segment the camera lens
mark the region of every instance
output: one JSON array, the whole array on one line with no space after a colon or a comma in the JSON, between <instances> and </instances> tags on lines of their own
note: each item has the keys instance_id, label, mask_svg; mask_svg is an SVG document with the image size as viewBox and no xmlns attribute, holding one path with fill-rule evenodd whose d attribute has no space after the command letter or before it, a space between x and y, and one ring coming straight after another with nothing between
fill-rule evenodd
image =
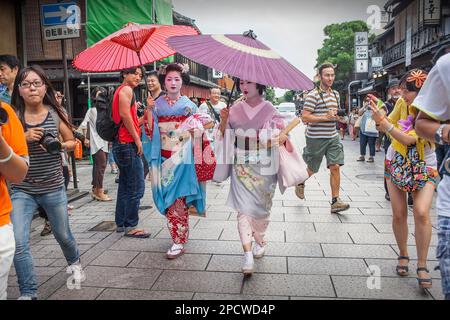
<instances>
[{"instance_id":1,"label":"camera lens","mask_svg":"<svg viewBox=\"0 0 450 320\"><path fill-rule=\"evenodd\" d=\"M43 136L39 142L46 150L49 154L55 155L60 153L62 146L61 144L55 137L51 132L45 132Z\"/></svg>"},{"instance_id":2,"label":"camera lens","mask_svg":"<svg viewBox=\"0 0 450 320\"><path fill-rule=\"evenodd\" d=\"M4 108L0 107L0 126L1 126L7 123L9 118L8 114L6 110Z\"/></svg>"}]
</instances>

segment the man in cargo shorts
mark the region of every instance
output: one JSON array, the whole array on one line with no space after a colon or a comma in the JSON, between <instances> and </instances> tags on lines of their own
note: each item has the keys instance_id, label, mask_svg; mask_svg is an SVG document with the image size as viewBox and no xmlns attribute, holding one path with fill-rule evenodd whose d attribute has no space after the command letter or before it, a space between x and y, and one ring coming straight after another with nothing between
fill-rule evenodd
<instances>
[{"instance_id":1,"label":"man in cargo shorts","mask_svg":"<svg viewBox=\"0 0 450 320\"><path fill-rule=\"evenodd\" d=\"M342 118L338 116L339 102L339 93L332 89L335 77L334 66L331 64L324 64L319 67L320 85L309 93L306 98L303 109L302 116L303 121L309 124L306 133L306 146L303 153L303 157L308 166L308 172L310 176L318 172L324 155L327 161L327 166L331 173L330 183L332 192L331 213L338 213L349 209L349 204L345 203L339 198L340 180L340 166L344 165L344 153L343 146L336 128L336 122ZM296 195L301 199L305 198L304 192L305 188L305 184L301 184L296 187Z\"/></svg>"}]
</instances>

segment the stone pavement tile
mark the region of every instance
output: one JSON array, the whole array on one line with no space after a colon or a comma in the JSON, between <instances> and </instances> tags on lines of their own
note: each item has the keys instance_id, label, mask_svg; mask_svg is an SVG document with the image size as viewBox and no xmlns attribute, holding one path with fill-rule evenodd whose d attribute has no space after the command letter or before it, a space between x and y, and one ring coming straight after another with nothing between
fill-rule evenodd
<instances>
[{"instance_id":1,"label":"stone pavement tile","mask_svg":"<svg viewBox=\"0 0 450 320\"><path fill-rule=\"evenodd\" d=\"M195 225L194 229L197 228L203 229L214 228L220 228L218 227L227 228L236 228L237 223L235 222L237 221L216 221L204 219L202 219Z\"/></svg>"},{"instance_id":2,"label":"stone pavement tile","mask_svg":"<svg viewBox=\"0 0 450 320\"><path fill-rule=\"evenodd\" d=\"M82 286L117 288L142 289L150 289L160 275L162 271L158 270L148 270L131 268L105 267L91 266L85 267L86 279Z\"/></svg>"},{"instance_id":3,"label":"stone pavement tile","mask_svg":"<svg viewBox=\"0 0 450 320\"><path fill-rule=\"evenodd\" d=\"M255 300L289 300L289 297L285 296L269 296L249 295L225 294L205 293L195 293L193 299L194 300L248 300L246 301Z\"/></svg>"},{"instance_id":4,"label":"stone pavement tile","mask_svg":"<svg viewBox=\"0 0 450 320\"><path fill-rule=\"evenodd\" d=\"M238 256L222 255L213 255L212 259L208 265L207 270L212 271L241 272L244 257L243 254ZM255 273L287 273L287 265L285 257L279 257L265 256L259 259L255 259Z\"/></svg>"},{"instance_id":5,"label":"stone pavement tile","mask_svg":"<svg viewBox=\"0 0 450 320\"><path fill-rule=\"evenodd\" d=\"M293 213L304 214L308 214L310 213L308 207L284 207L281 209L283 213Z\"/></svg>"},{"instance_id":6,"label":"stone pavement tile","mask_svg":"<svg viewBox=\"0 0 450 320\"><path fill-rule=\"evenodd\" d=\"M228 220L230 216L231 213L227 212L216 212L212 206L210 209L206 210L206 217L195 218L195 219L199 219L218 220L222 221L224 220ZM194 217L191 217L191 221L193 218Z\"/></svg>"},{"instance_id":7,"label":"stone pavement tile","mask_svg":"<svg viewBox=\"0 0 450 320\"><path fill-rule=\"evenodd\" d=\"M323 255L320 244L314 244L312 243L308 244L300 243L302 244L293 243L289 243L273 242L268 244L267 255L274 256L291 257L289 256L298 257L322 257Z\"/></svg>"},{"instance_id":8,"label":"stone pavement tile","mask_svg":"<svg viewBox=\"0 0 450 320\"><path fill-rule=\"evenodd\" d=\"M351 201L354 202L356 201L361 202L383 202L387 201L384 196L384 194L369 194L369 196L365 195L359 195L361 196L354 195L350 196Z\"/></svg>"},{"instance_id":9,"label":"stone pavement tile","mask_svg":"<svg viewBox=\"0 0 450 320\"><path fill-rule=\"evenodd\" d=\"M309 200L306 196L306 200L284 201L284 207L296 207L300 208L305 207L327 208L329 208L331 204L330 200L318 201L320 200Z\"/></svg>"},{"instance_id":10,"label":"stone pavement tile","mask_svg":"<svg viewBox=\"0 0 450 320\"><path fill-rule=\"evenodd\" d=\"M393 233L392 224L384 224L376 223L372 226L380 233ZM410 232L414 231L414 229L415 229L413 224L408 224L408 228ZM435 233L435 230L432 230L433 233Z\"/></svg>"},{"instance_id":11,"label":"stone pavement tile","mask_svg":"<svg viewBox=\"0 0 450 320\"><path fill-rule=\"evenodd\" d=\"M208 229L200 228L195 228L190 230L189 233L189 239L192 240L218 240L223 230L223 228L219 228L215 227L213 228L206 228ZM171 236L167 228L165 228L155 236L155 238L162 239L171 239Z\"/></svg>"},{"instance_id":12,"label":"stone pavement tile","mask_svg":"<svg viewBox=\"0 0 450 320\"><path fill-rule=\"evenodd\" d=\"M361 210L364 215L371 216L388 216L392 218L392 210L381 208L372 208L368 209L366 208L362 208Z\"/></svg>"},{"instance_id":13,"label":"stone pavement tile","mask_svg":"<svg viewBox=\"0 0 450 320\"><path fill-rule=\"evenodd\" d=\"M193 292L226 293L236 294L240 293L243 277L242 273L213 272L197 271L169 271L165 270L152 288L152 290L161 291L182 291Z\"/></svg>"},{"instance_id":14,"label":"stone pavement tile","mask_svg":"<svg viewBox=\"0 0 450 320\"><path fill-rule=\"evenodd\" d=\"M392 219L393 218L389 216L385 216L355 215L341 215L340 218L343 223L364 223L368 224L375 223L391 223Z\"/></svg>"},{"instance_id":15,"label":"stone pavement tile","mask_svg":"<svg viewBox=\"0 0 450 320\"><path fill-rule=\"evenodd\" d=\"M303 232L299 233L297 232L293 232L288 230L286 233L286 242L312 243L353 243L352 239L351 239L347 233L339 233L317 232Z\"/></svg>"},{"instance_id":16,"label":"stone pavement tile","mask_svg":"<svg viewBox=\"0 0 450 320\"><path fill-rule=\"evenodd\" d=\"M67 267L67 260L66 262L65 258L61 258L59 259L55 259L53 263L49 266L56 267Z\"/></svg>"},{"instance_id":17,"label":"stone pavement tile","mask_svg":"<svg viewBox=\"0 0 450 320\"><path fill-rule=\"evenodd\" d=\"M289 213L285 213L285 218L287 222L331 222L340 223L340 221L337 215L317 215L309 214Z\"/></svg>"},{"instance_id":18,"label":"stone pavement tile","mask_svg":"<svg viewBox=\"0 0 450 320\"><path fill-rule=\"evenodd\" d=\"M104 252L88 265L103 266L120 267L124 267L128 266L133 259L139 254L139 252L133 251L116 251L108 250Z\"/></svg>"},{"instance_id":19,"label":"stone pavement tile","mask_svg":"<svg viewBox=\"0 0 450 320\"><path fill-rule=\"evenodd\" d=\"M269 219L274 222L285 222L285 218L284 211L285 208L281 207L273 207ZM237 226L237 217L238 213L236 212L234 212L230 214L229 221L235 221L235 222Z\"/></svg>"},{"instance_id":20,"label":"stone pavement tile","mask_svg":"<svg viewBox=\"0 0 450 320\"><path fill-rule=\"evenodd\" d=\"M386 245L367 245L345 244L321 244L325 257L331 257L354 258L396 258L397 256L394 250L390 246Z\"/></svg>"},{"instance_id":21,"label":"stone pavement tile","mask_svg":"<svg viewBox=\"0 0 450 320\"><path fill-rule=\"evenodd\" d=\"M10 300L15 300L19 298L20 296L20 294L19 287L8 286L7 289L7 299Z\"/></svg>"},{"instance_id":22,"label":"stone pavement tile","mask_svg":"<svg viewBox=\"0 0 450 320\"><path fill-rule=\"evenodd\" d=\"M95 300L102 292L105 288L85 287L81 284L81 289L74 289L70 290L66 286L59 289L48 298L48 300Z\"/></svg>"},{"instance_id":23,"label":"stone pavement tile","mask_svg":"<svg viewBox=\"0 0 450 320\"><path fill-rule=\"evenodd\" d=\"M394 234L382 233L363 233L349 232L350 236L354 242L354 243L359 244L387 244L396 245L397 243ZM409 234L408 240L408 244L413 245L415 244L415 239L413 235Z\"/></svg>"},{"instance_id":24,"label":"stone pavement tile","mask_svg":"<svg viewBox=\"0 0 450 320\"><path fill-rule=\"evenodd\" d=\"M332 215L331 212L331 207L323 208L319 208L309 207L308 209L312 215ZM361 211L357 208L353 207L350 207L349 209L343 212L341 212L340 216L345 215L362 215Z\"/></svg>"},{"instance_id":25,"label":"stone pavement tile","mask_svg":"<svg viewBox=\"0 0 450 320\"><path fill-rule=\"evenodd\" d=\"M135 239L122 237L117 241L109 248L110 250L140 251L166 252L168 248L171 244L171 241L164 239Z\"/></svg>"},{"instance_id":26,"label":"stone pavement tile","mask_svg":"<svg viewBox=\"0 0 450 320\"><path fill-rule=\"evenodd\" d=\"M359 232L372 233L376 233L377 231L373 226L372 224L356 224L342 223L338 224L334 223L314 223L315 229L316 227L317 232L327 232L331 233L336 232Z\"/></svg>"},{"instance_id":27,"label":"stone pavement tile","mask_svg":"<svg viewBox=\"0 0 450 320\"><path fill-rule=\"evenodd\" d=\"M382 277L400 277L396 273L396 267L398 262L397 259L364 259L369 266L375 266L380 268L380 272ZM428 262L428 267L430 274L433 279L441 279L440 270L434 270L434 268L438 263L434 261ZM417 264L417 260L410 260L409 267L409 273L408 277L415 279L417 277L416 272Z\"/></svg>"},{"instance_id":28,"label":"stone pavement tile","mask_svg":"<svg viewBox=\"0 0 450 320\"><path fill-rule=\"evenodd\" d=\"M299 275L294 275L290 274L286 275L268 274L255 274L246 281L245 280L243 294L293 296L308 296L331 297L335 297L334 290L329 276Z\"/></svg>"},{"instance_id":29,"label":"stone pavement tile","mask_svg":"<svg viewBox=\"0 0 450 320\"><path fill-rule=\"evenodd\" d=\"M371 280L367 277L332 276L332 279L338 298L352 298L359 299L363 298L368 299L388 299L411 300L431 300L432 298L430 294L417 287L417 282L415 279L405 278L404 279L396 278L382 277L380 281L380 289L368 289L368 281L371 285Z\"/></svg>"},{"instance_id":30,"label":"stone pavement tile","mask_svg":"<svg viewBox=\"0 0 450 320\"><path fill-rule=\"evenodd\" d=\"M168 260L165 254L161 253L156 253L142 252L127 266L134 268L162 269L177 270L205 270L211 258L211 255L193 254L185 254L178 258L173 260Z\"/></svg>"},{"instance_id":31,"label":"stone pavement tile","mask_svg":"<svg viewBox=\"0 0 450 320\"><path fill-rule=\"evenodd\" d=\"M38 284L38 286L43 284L53 277L50 275L36 275L36 279ZM11 272L8 278L8 286L19 286L17 277L14 271L14 276ZM14 269L13 267L12 269Z\"/></svg>"},{"instance_id":32,"label":"stone pavement tile","mask_svg":"<svg viewBox=\"0 0 450 320\"><path fill-rule=\"evenodd\" d=\"M435 261L439 260L436 258L436 247L437 243L431 243L431 244L428 251L428 261ZM409 255L410 259L412 259L416 260L417 258L417 253L416 246L414 245L408 245L407 248ZM399 253L399 251L396 245L391 245L391 247L396 251L394 252Z\"/></svg>"},{"instance_id":33,"label":"stone pavement tile","mask_svg":"<svg viewBox=\"0 0 450 320\"><path fill-rule=\"evenodd\" d=\"M285 242L285 231L273 230L271 230L271 226L269 223L269 226L265 236L266 241L271 242ZM220 240L231 241L235 241L240 240L240 237L238 232L237 227L233 229L224 229L220 237Z\"/></svg>"},{"instance_id":34,"label":"stone pavement tile","mask_svg":"<svg viewBox=\"0 0 450 320\"><path fill-rule=\"evenodd\" d=\"M291 274L316 275L367 275L366 271L367 267L363 259L326 258L304 258L288 257L288 273Z\"/></svg>"},{"instance_id":35,"label":"stone pavement tile","mask_svg":"<svg viewBox=\"0 0 450 320\"><path fill-rule=\"evenodd\" d=\"M290 230L298 232L315 231L315 229L313 223L305 222L280 222L274 221L269 224L268 230L279 231L285 231Z\"/></svg>"},{"instance_id":36,"label":"stone pavement tile","mask_svg":"<svg viewBox=\"0 0 450 320\"><path fill-rule=\"evenodd\" d=\"M445 300L445 296L442 291L442 287L441 280L433 280L433 285L431 289L427 289L427 290L435 300Z\"/></svg>"},{"instance_id":37,"label":"stone pavement tile","mask_svg":"<svg viewBox=\"0 0 450 320\"><path fill-rule=\"evenodd\" d=\"M191 300L193 296L193 293L187 292L161 291L140 290L124 289L116 289L106 288L100 295L96 300Z\"/></svg>"},{"instance_id":38,"label":"stone pavement tile","mask_svg":"<svg viewBox=\"0 0 450 320\"><path fill-rule=\"evenodd\" d=\"M351 207L360 208L360 209L367 208L382 208L381 203L379 202L358 201L357 201L353 201L349 203ZM390 208L390 206L386 208Z\"/></svg>"}]
</instances>

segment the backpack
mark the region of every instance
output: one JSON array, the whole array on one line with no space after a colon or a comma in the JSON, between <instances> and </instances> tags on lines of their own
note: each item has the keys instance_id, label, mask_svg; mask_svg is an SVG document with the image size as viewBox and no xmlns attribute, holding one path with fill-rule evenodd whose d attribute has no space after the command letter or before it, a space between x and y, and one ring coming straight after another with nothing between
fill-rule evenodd
<instances>
[{"instance_id":1,"label":"backpack","mask_svg":"<svg viewBox=\"0 0 450 320\"><path fill-rule=\"evenodd\" d=\"M115 92L111 91L107 94L106 88L101 94L94 99L93 103L97 109L97 113L96 128L98 134L102 139L106 141L111 142L115 141L119 130L122 125L122 120L117 125L114 121L112 117L112 105L114 93ZM131 101L130 108L134 105L135 101L134 94Z\"/></svg>"}]
</instances>

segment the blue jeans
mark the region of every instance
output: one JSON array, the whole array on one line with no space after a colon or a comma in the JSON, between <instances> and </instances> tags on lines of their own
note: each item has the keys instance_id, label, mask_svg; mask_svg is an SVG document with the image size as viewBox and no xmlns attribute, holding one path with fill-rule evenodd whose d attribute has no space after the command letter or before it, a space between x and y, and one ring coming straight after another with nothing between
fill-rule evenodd
<instances>
[{"instance_id":1,"label":"blue jeans","mask_svg":"<svg viewBox=\"0 0 450 320\"><path fill-rule=\"evenodd\" d=\"M441 278L443 293L446 296L450 296L450 217L438 216L438 229L439 227L438 236L438 245L436 249L436 256L439 261L439 266L441 274Z\"/></svg>"},{"instance_id":2,"label":"blue jeans","mask_svg":"<svg viewBox=\"0 0 450 320\"><path fill-rule=\"evenodd\" d=\"M134 143L122 144L114 141L113 148L113 154L120 171L115 216L115 220L117 227L122 227L126 229L126 231L133 229L138 225L139 219L138 212L139 214L140 199L144 196L145 186L142 158L137 153L137 148Z\"/></svg>"},{"instance_id":3,"label":"blue jeans","mask_svg":"<svg viewBox=\"0 0 450 320\"><path fill-rule=\"evenodd\" d=\"M42 207L46 212L55 238L59 244L68 263L70 265L78 261L80 257L78 247L70 229L67 208L67 196L63 186L59 190L44 194L34 195L26 193L17 189L14 189L11 197L13 206L13 210L11 216L16 244L16 249L14 259L14 264L17 274L20 292L22 296L37 296L37 283L33 265L33 260L30 249L30 230L33 217L38 207Z\"/></svg>"}]
</instances>

